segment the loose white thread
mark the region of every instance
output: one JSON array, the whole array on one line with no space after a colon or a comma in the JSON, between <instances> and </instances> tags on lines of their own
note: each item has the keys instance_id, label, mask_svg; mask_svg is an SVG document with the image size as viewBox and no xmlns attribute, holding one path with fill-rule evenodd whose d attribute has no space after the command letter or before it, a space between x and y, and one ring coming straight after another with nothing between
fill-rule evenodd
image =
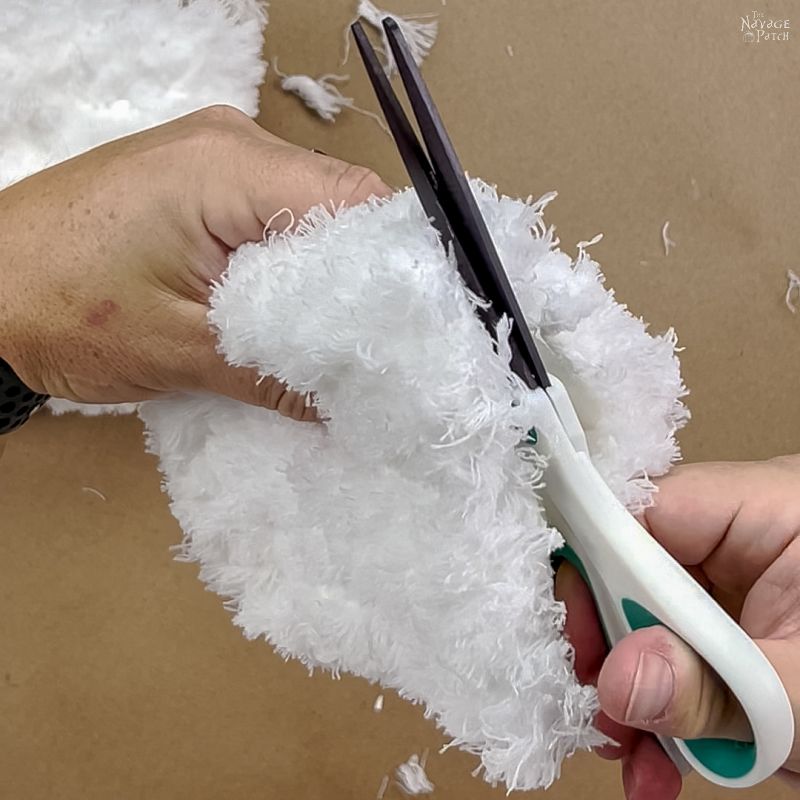
<instances>
[{"instance_id":1,"label":"loose white thread","mask_svg":"<svg viewBox=\"0 0 800 800\"><path fill-rule=\"evenodd\" d=\"M668 229L669 229L670 222L666 221L662 228L662 241L664 246L665 254L668 256L671 248L676 246L674 241L669 237Z\"/></svg>"},{"instance_id":2,"label":"loose white thread","mask_svg":"<svg viewBox=\"0 0 800 800\"><path fill-rule=\"evenodd\" d=\"M785 297L785 301L787 306L792 313L797 313L797 308L794 303L793 298L796 291L799 301L800 299L800 278L792 269L787 270L788 285Z\"/></svg>"},{"instance_id":3,"label":"loose white thread","mask_svg":"<svg viewBox=\"0 0 800 800\"><path fill-rule=\"evenodd\" d=\"M380 693L376 698L374 702L373 707L374 712L379 713L383 710L384 700L384 695Z\"/></svg>"},{"instance_id":4,"label":"loose white thread","mask_svg":"<svg viewBox=\"0 0 800 800\"><path fill-rule=\"evenodd\" d=\"M577 243L578 255L575 263L581 263L586 257L586 249L602 240L603 236L603 233L598 233L591 239L587 241L581 241Z\"/></svg>"},{"instance_id":5,"label":"loose white thread","mask_svg":"<svg viewBox=\"0 0 800 800\"><path fill-rule=\"evenodd\" d=\"M289 221L281 233L285 233L294 227L295 221L294 215L291 209L287 207L283 207L272 215L265 224L262 235L262 240L266 242L269 235L274 235L277 231L271 230L271 226L274 221L281 216L288 213L289 217Z\"/></svg>"},{"instance_id":6,"label":"loose white thread","mask_svg":"<svg viewBox=\"0 0 800 800\"><path fill-rule=\"evenodd\" d=\"M396 768L396 774L397 782L400 787L406 794L413 795L427 794L432 793L435 787L428 778L423 765L418 757L415 753L407 761Z\"/></svg>"},{"instance_id":7,"label":"loose white thread","mask_svg":"<svg viewBox=\"0 0 800 800\"><path fill-rule=\"evenodd\" d=\"M603 239L603 233L599 233L587 241L581 241L577 243L577 248L580 250L584 250L588 247L598 243Z\"/></svg>"},{"instance_id":8,"label":"loose white thread","mask_svg":"<svg viewBox=\"0 0 800 800\"><path fill-rule=\"evenodd\" d=\"M510 58L514 56L514 51L512 45L508 44L507 46L506 44L506 51Z\"/></svg>"},{"instance_id":9,"label":"loose white thread","mask_svg":"<svg viewBox=\"0 0 800 800\"><path fill-rule=\"evenodd\" d=\"M384 56L384 68L388 76L394 74L397 70L382 22L385 18L391 18L396 22L408 46L409 52L418 67L427 56L436 40L438 24L434 13L402 16L378 9L370 0L359 0L356 15L345 28L345 39L344 52L341 64L344 65L348 61L350 50L350 27L355 21L362 19L375 28L380 33L382 44L381 48L375 48ZM430 22L420 21L432 18Z\"/></svg>"},{"instance_id":10,"label":"loose white thread","mask_svg":"<svg viewBox=\"0 0 800 800\"><path fill-rule=\"evenodd\" d=\"M385 794L389 784L389 779L388 775L384 775L380 785L376 796L376 800L383 800Z\"/></svg>"},{"instance_id":11,"label":"loose white thread","mask_svg":"<svg viewBox=\"0 0 800 800\"><path fill-rule=\"evenodd\" d=\"M103 493L96 489L88 486L84 486L80 488L84 492L92 494L99 498L103 501L107 501L107 497Z\"/></svg>"}]
</instances>

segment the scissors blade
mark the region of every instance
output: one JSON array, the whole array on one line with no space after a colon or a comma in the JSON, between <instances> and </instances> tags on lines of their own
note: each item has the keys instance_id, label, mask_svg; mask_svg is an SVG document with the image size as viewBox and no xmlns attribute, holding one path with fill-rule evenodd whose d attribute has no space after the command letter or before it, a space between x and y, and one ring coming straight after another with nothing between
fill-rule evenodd
<instances>
[{"instance_id":1,"label":"scissors blade","mask_svg":"<svg viewBox=\"0 0 800 800\"><path fill-rule=\"evenodd\" d=\"M393 89L361 24L357 22L350 26L369 79L375 92L400 155L426 215L439 233L444 247L453 246L457 262L467 266L460 271L465 282L473 293L480 297L485 297L485 290L464 254L459 242L455 239L446 215L439 202L436 187L436 176L428 158ZM492 329L497 324L498 316L494 309L479 308L478 313L483 323Z\"/></svg>"},{"instance_id":2,"label":"scissors blade","mask_svg":"<svg viewBox=\"0 0 800 800\"><path fill-rule=\"evenodd\" d=\"M446 246L452 238L452 232L434 190L435 179L431 165L393 89L361 24L357 22L350 26L368 76L372 85L403 162L426 214L439 232Z\"/></svg>"},{"instance_id":3,"label":"scissors blade","mask_svg":"<svg viewBox=\"0 0 800 800\"><path fill-rule=\"evenodd\" d=\"M467 262L483 287L485 298L492 303L497 313L506 315L513 324L510 337L512 345L512 367L522 379L532 387L536 385L547 388L550 382L521 309L505 272L453 146L436 107L413 59L396 21L389 17L383 19L383 26L427 149L435 178L434 185L439 203L446 216L455 238L459 242Z\"/></svg>"}]
</instances>

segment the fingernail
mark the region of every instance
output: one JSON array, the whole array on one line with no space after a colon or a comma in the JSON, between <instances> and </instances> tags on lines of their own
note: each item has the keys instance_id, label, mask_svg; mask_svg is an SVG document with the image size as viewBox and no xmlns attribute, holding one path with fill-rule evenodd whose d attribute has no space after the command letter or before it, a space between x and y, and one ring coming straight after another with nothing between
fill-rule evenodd
<instances>
[{"instance_id":1,"label":"fingernail","mask_svg":"<svg viewBox=\"0 0 800 800\"><path fill-rule=\"evenodd\" d=\"M645 651L640 656L625 716L625 721L632 724L652 722L665 713L674 693L674 674L670 664L661 654L651 651Z\"/></svg>"}]
</instances>

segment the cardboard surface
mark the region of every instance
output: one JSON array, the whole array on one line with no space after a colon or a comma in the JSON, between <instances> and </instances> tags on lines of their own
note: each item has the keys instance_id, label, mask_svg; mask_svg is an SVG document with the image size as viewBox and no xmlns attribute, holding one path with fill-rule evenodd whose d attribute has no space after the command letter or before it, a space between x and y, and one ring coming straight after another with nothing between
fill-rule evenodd
<instances>
[{"instance_id":1,"label":"cardboard surface","mask_svg":"<svg viewBox=\"0 0 800 800\"><path fill-rule=\"evenodd\" d=\"M439 11L442 33L424 72L467 169L513 194L561 193L547 211L567 249L601 231L606 237L593 248L618 296L660 330L674 324L686 349L682 359L694 419L682 437L686 459L757 458L800 450L800 318L784 306L786 268L797 268L800 31L787 41L744 43L740 19L752 8L729 0L595 3L452 0L395 0L393 11ZM216 597L204 591L192 566L172 563L169 548L181 534L168 512L153 459L144 454L137 420L38 417L10 441L0 472L0 797L18 800L202 800L294 797L315 800L373 799L383 776L414 752L435 751L443 740L417 709L388 694L381 715L371 709L378 690L348 676L336 682L277 658L263 642L245 642ZM372 121L346 112L333 127L318 120L268 76L260 122L280 136L374 168L396 184L405 182L393 146ZM283 72L337 72L343 31L354 3L273 0L266 52L279 55ZM581 755L566 764L564 777L547 797L621 798L618 767ZM436 798L503 798L470 774L475 761L450 751L428 761ZM375 107L356 59L347 89L362 106ZM768 2L758 10L800 26L800 4ZM692 778L682 796L709 800L732 795ZM771 800L791 796L775 783L735 796ZM677 247L665 258L660 229L667 219ZM82 487L100 489L106 502Z\"/></svg>"}]
</instances>

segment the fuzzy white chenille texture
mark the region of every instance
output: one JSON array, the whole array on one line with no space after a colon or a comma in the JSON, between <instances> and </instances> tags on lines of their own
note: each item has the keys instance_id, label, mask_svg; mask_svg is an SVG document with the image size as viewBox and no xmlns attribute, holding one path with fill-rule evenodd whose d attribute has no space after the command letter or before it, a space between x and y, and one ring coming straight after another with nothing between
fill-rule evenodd
<instances>
[{"instance_id":1,"label":"fuzzy white chenille texture","mask_svg":"<svg viewBox=\"0 0 800 800\"><path fill-rule=\"evenodd\" d=\"M181 558L201 564L201 578L224 598L248 638L264 637L282 653L313 667L359 674L422 704L457 746L479 755L485 779L517 790L549 786L565 756L603 740L591 725L597 697L574 679L571 650L561 634L564 609L554 598L550 555L562 538L546 524L538 493L542 465L520 459L514 447L536 420L534 397L509 371L507 341L496 353L454 266L422 212L413 190L334 213L318 206L292 233L239 247L212 298L211 322L228 361L282 377L293 388L315 394L325 424L298 424L267 411L218 397L195 395L142 404L150 449L159 456L172 509L185 532ZM596 465L617 495L632 509L648 504L652 490L649 476L665 472L679 455L673 433L687 418L673 332L654 337L604 289L598 267L581 246L576 262L560 250L541 213L551 194L534 203L497 196L493 189L475 180L472 187L549 366L566 383L585 424Z\"/></svg>"},{"instance_id":2,"label":"fuzzy white chenille texture","mask_svg":"<svg viewBox=\"0 0 800 800\"><path fill-rule=\"evenodd\" d=\"M258 0L19 0L1 0L0 5L0 143L0 188L115 138L142 130L213 104L229 104L254 117L258 110L259 90L266 68L261 56L267 4ZM102 413L101 408L60 401L57 405L60 413L77 410L92 414ZM121 405L113 413L125 413L131 406Z\"/></svg>"}]
</instances>

